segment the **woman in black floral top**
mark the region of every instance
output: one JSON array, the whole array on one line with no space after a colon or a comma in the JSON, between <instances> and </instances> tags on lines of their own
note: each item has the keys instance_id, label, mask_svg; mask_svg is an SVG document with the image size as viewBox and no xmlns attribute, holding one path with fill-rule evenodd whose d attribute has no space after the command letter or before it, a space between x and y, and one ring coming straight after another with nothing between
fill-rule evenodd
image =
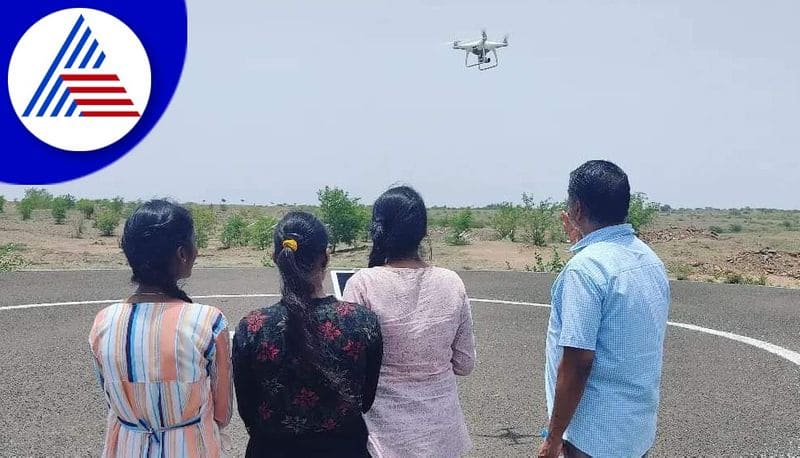
<instances>
[{"instance_id":1,"label":"woman in black floral top","mask_svg":"<svg viewBox=\"0 0 800 458\"><path fill-rule=\"evenodd\" d=\"M274 259L281 273L283 299L275 305L253 311L240 322L234 338L233 363L238 409L250 436L246 457L367 457L367 429L361 414L369 410L374 399L383 353L380 327L376 316L363 306L339 301L323 294L323 282L329 258L327 233L321 222L308 213L293 212L286 215L276 227Z\"/></svg>"}]
</instances>

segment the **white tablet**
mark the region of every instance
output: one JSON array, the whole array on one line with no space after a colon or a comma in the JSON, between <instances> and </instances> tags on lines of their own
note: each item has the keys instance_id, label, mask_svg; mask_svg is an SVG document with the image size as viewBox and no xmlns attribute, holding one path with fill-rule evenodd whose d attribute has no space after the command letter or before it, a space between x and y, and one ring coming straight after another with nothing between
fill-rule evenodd
<instances>
[{"instance_id":1,"label":"white tablet","mask_svg":"<svg viewBox=\"0 0 800 458\"><path fill-rule=\"evenodd\" d=\"M351 269L349 270L332 270L330 271L334 292L335 297L340 300L342 299L344 289L346 284L349 279L358 269Z\"/></svg>"}]
</instances>

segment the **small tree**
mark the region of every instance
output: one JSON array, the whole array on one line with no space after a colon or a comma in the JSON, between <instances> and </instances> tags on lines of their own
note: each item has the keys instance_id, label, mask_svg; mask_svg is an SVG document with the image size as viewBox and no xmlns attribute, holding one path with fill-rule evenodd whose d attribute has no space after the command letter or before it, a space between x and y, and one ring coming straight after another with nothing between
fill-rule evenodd
<instances>
[{"instance_id":1,"label":"small tree","mask_svg":"<svg viewBox=\"0 0 800 458\"><path fill-rule=\"evenodd\" d=\"M93 201L86 199L80 199L76 204L77 210L81 212L86 219L90 219L94 216L95 208L95 204Z\"/></svg>"},{"instance_id":2,"label":"small tree","mask_svg":"<svg viewBox=\"0 0 800 458\"><path fill-rule=\"evenodd\" d=\"M467 237L470 229L473 223L473 212L468 208L459 212L452 218L450 226L450 232L446 238L446 242L451 245L465 245L469 243Z\"/></svg>"},{"instance_id":3,"label":"small tree","mask_svg":"<svg viewBox=\"0 0 800 458\"><path fill-rule=\"evenodd\" d=\"M4 196L0 195L0 213L4 213L4 206L6 202L6 200Z\"/></svg>"},{"instance_id":4,"label":"small tree","mask_svg":"<svg viewBox=\"0 0 800 458\"><path fill-rule=\"evenodd\" d=\"M495 206L496 212L490 219L490 224L498 233L501 238L509 238L510 241L515 241L516 232L520 223L521 215L521 211L519 207L509 202L504 202Z\"/></svg>"},{"instance_id":5,"label":"small tree","mask_svg":"<svg viewBox=\"0 0 800 458\"><path fill-rule=\"evenodd\" d=\"M228 248L240 246L245 246L247 243L247 233L246 235L247 224L243 217L239 215L231 215L226 221L224 225L220 240L224 248Z\"/></svg>"},{"instance_id":6,"label":"small tree","mask_svg":"<svg viewBox=\"0 0 800 458\"><path fill-rule=\"evenodd\" d=\"M63 224L66 218L68 208L70 208L70 201L63 196L61 196L54 199L52 205L51 212L56 224Z\"/></svg>"},{"instance_id":7,"label":"small tree","mask_svg":"<svg viewBox=\"0 0 800 458\"><path fill-rule=\"evenodd\" d=\"M319 212L322 220L327 226L330 233L330 241L333 253L339 244L343 243L351 245L355 244L359 235L364 229L369 214L359 203L359 198L351 198L347 192L339 188L326 186L325 188L318 191L318 197L320 204Z\"/></svg>"},{"instance_id":8,"label":"small tree","mask_svg":"<svg viewBox=\"0 0 800 458\"><path fill-rule=\"evenodd\" d=\"M21 201L25 201L29 203L31 209L47 209L51 207L53 199L53 195L43 188L30 188L25 190L25 195Z\"/></svg>"},{"instance_id":9,"label":"small tree","mask_svg":"<svg viewBox=\"0 0 800 458\"><path fill-rule=\"evenodd\" d=\"M260 216L252 223L247 227L247 238L250 245L259 250L265 250L272 246L273 242L274 230L277 224L277 220L275 218L268 216Z\"/></svg>"},{"instance_id":10,"label":"small tree","mask_svg":"<svg viewBox=\"0 0 800 458\"><path fill-rule=\"evenodd\" d=\"M536 246L545 246L547 242L547 233L551 231L556 223L558 210L560 206L552 202L548 199L542 201L536 202L533 196L524 193L522 197L523 203L522 215L521 217L526 241Z\"/></svg>"},{"instance_id":11,"label":"small tree","mask_svg":"<svg viewBox=\"0 0 800 458\"><path fill-rule=\"evenodd\" d=\"M650 202L645 193L635 193L631 195L627 221L627 222L631 224L636 232L639 233L641 229L651 224L654 220L660 208L659 204L654 202Z\"/></svg>"},{"instance_id":12,"label":"small tree","mask_svg":"<svg viewBox=\"0 0 800 458\"><path fill-rule=\"evenodd\" d=\"M196 238L196 243L199 248L207 248L209 240L213 232L215 224L214 214L212 209L197 206L193 206L191 210L193 218Z\"/></svg>"},{"instance_id":13,"label":"small tree","mask_svg":"<svg viewBox=\"0 0 800 458\"><path fill-rule=\"evenodd\" d=\"M110 209L104 209L98 213L95 220L95 227L100 231L102 236L112 236L119 223L120 215L112 210Z\"/></svg>"},{"instance_id":14,"label":"small tree","mask_svg":"<svg viewBox=\"0 0 800 458\"><path fill-rule=\"evenodd\" d=\"M17 205L17 209L20 214L23 221L31 219L33 208L33 203L29 200L22 198Z\"/></svg>"}]
</instances>

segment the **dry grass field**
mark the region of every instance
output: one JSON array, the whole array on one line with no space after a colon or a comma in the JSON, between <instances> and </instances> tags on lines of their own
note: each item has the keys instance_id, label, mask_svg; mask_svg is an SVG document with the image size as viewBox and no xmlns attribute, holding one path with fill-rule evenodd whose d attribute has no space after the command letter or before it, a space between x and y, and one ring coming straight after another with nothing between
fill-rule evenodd
<instances>
[{"instance_id":1,"label":"dry grass field","mask_svg":"<svg viewBox=\"0 0 800 458\"><path fill-rule=\"evenodd\" d=\"M695 209L659 212L652 224L643 229L641 235L663 259L674 279L716 282L765 284L771 286L800 287L800 211L749 209L731 210ZM0 270L85 269L125 268L126 262L118 246L122 221L112 237L102 237L90 220L84 220L78 232L78 224L83 218L78 210L69 210L65 224L56 225L49 210L35 210L30 220L23 222L13 202L8 202L0 216ZM429 241L425 249L434 264L459 270L544 270L556 253L564 261L569 258L568 244L557 242L541 247L499 239L498 235L489 225L492 210L474 210L474 227L467 236L468 245L450 246L445 241L448 229L438 223L454 213L454 209L432 209ZM249 247L223 248L219 236L221 225L232 214L242 214L249 219L261 214L278 217L290 209L285 206L258 207L252 206L214 205L215 228L207 248L200 250L199 267L234 267L270 265L268 252ZM356 247L341 248L333 255L333 267L364 267L368 251L368 241Z\"/></svg>"}]
</instances>

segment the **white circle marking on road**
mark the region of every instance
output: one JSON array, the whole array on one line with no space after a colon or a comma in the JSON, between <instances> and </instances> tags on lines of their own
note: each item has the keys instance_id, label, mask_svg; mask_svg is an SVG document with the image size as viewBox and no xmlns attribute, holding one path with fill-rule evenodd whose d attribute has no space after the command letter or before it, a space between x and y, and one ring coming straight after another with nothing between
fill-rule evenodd
<instances>
[{"instance_id":1,"label":"white circle marking on road","mask_svg":"<svg viewBox=\"0 0 800 458\"><path fill-rule=\"evenodd\" d=\"M768 342L737 334L699 326L691 324L668 321L668 325L724 338L746 344L778 356L800 367L800 353L785 348ZM42 303L7 306L0 306L0 312L5 311L38 308L62 306L112 304L120 301L120 299L110 300L78 301L68 302ZM282 297L278 294L254 293L252 294L224 294L191 296L196 299L256 298ZM471 299L470 302L507 305L514 305L550 308L550 304L516 301L485 299Z\"/></svg>"}]
</instances>

